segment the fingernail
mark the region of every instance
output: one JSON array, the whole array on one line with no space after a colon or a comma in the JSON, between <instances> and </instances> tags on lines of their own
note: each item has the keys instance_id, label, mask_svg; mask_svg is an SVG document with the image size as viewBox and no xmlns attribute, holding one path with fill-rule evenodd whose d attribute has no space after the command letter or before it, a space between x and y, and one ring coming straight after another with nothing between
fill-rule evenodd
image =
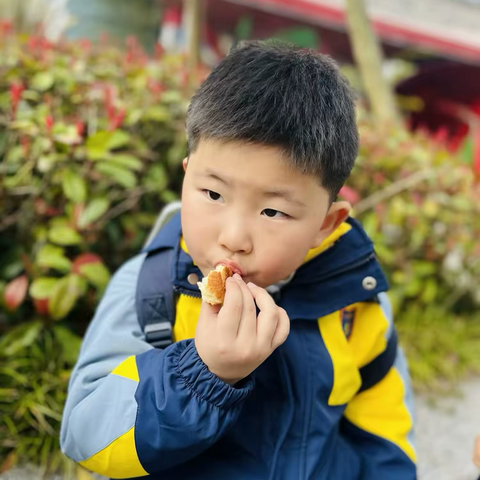
<instances>
[{"instance_id":1,"label":"fingernail","mask_svg":"<svg viewBox=\"0 0 480 480\"><path fill-rule=\"evenodd\" d=\"M241 280L241 276L237 273L236 273L232 276L237 280Z\"/></svg>"},{"instance_id":2,"label":"fingernail","mask_svg":"<svg viewBox=\"0 0 480 480\"><path fill-rule=\"evenodd\" d=\"M253 287L251 288L257 287L256 284L252 283L254 282L249 282L248 285L248 287Z\"/></svg>"}]
</instances>

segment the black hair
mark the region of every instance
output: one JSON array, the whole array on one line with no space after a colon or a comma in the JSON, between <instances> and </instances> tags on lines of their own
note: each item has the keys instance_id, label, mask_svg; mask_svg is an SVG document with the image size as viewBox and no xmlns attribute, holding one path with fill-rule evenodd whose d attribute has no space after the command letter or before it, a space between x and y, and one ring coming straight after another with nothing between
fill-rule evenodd
<instances>
[{"instance_id":1,"label":"black hair","mask_svg":"<svg viewBox=\"0 0 480 480\"><path fill-rule=\"evenodd\" d=\"M340 72L335 62L329 56L284 43L253 41L240 44L216 66L192 98L188 111L186 124L189 154L194 152L201 139L227 141L242 141L277 147L283 152L288 163L305 174L316 176L333 201L350 174L358 151L358 134L355 116L354 96L347 81Z\"/></svg>"}]
</instances>

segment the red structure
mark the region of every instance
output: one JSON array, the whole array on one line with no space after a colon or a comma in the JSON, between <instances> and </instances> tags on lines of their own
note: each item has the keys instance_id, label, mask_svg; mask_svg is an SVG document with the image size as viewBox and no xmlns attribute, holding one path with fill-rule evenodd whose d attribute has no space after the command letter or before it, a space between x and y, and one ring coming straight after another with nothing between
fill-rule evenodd
<instances>
[{"instance_id":1,"label":"red structure","mask_svg":"<svg viewBox=\"0 0 480 480\"><path fill-rule=\"evenodd\" d=\"M431 3L430 16L413 16L399 10L399 5L407 7L408 2L390 0L390 5L397 8L390 12L373 8L370 15L373 26L382 44L386 57L403 57L416 64L418 72L415 76L399 84L397 90L401 95L420 98L424 106L423 110L411 113L411 128L426 128L435 134L439 132L448 138L452 148L456 148L470 130L477 117L480 123L480 27L480 9L460 4L456 6L442 0L424 0L416 3L424 5ZM330 54L340 62L353 62L348 35L345 7L341 0L205 0L205 20L204 51L208 51L210 62L226 53L231 45L243 39L278 37ZM372 5L388 6L388 1L370 0ZM470 29L461 27L461 18L470 20ZM443 9L443 25L435 15ZM452 18L447 15L449 11L453 12Z\"/></svg>"}]
</instances>

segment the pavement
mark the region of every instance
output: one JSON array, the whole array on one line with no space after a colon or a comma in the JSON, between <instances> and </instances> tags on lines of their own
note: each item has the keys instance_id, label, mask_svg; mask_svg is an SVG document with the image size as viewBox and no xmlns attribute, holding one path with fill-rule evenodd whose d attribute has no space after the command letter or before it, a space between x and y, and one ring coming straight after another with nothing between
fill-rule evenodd
<instances>
[{"instance_id":1,"label":"pavement","mask_svg":"<svg viewBox=\"0 0 480 480\"><path fill-rule=\"evenodd\" d=\"M471 460L475 436L480 435L480 377L463 382L460 386L455 396L441 396L434 397L418 396L416 400L416 444L418 456L418 480L477 480L480 474L480 470L475 467ZM0 475L0 480L44 480L36 468L24 468L14 470ZM55 477L50 480L64 480L59 477Z\"/></svg>"},{"instance_id":2,"label":"pavement","mask_svg":"<svg viewBox=\"0 0 480 480\"><path fill-rule=\"evenodd\" d=\"M459 389L458 395L439 398L417 397L416 402L416 444L419 462L419 480L477 480L480 475L480 470L474 466L471 459L475 437L480 435L480 379L476 378L462 383Z\"/></svg>"}]
</instances>

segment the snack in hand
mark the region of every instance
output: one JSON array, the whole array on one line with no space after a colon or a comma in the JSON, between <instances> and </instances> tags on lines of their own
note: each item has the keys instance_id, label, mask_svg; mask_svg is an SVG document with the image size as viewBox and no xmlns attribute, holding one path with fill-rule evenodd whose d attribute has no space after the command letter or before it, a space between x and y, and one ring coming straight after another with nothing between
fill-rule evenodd
<instances>
[{"instance_id":1,"label":"snack in hand","mask_svg":"<svg viewBox=\"0 0 480 480\"><path fill-rule=\"evenodd\" d=\"M232 276L233 274L232 270L227 266L223 265L218 265L215 270L211 271L208 276L203 278L202 282L197 282L202 295L202 300L212 305L223 305L226 290L225 285L227 278Z\"/></svg>"}]
</instances>

